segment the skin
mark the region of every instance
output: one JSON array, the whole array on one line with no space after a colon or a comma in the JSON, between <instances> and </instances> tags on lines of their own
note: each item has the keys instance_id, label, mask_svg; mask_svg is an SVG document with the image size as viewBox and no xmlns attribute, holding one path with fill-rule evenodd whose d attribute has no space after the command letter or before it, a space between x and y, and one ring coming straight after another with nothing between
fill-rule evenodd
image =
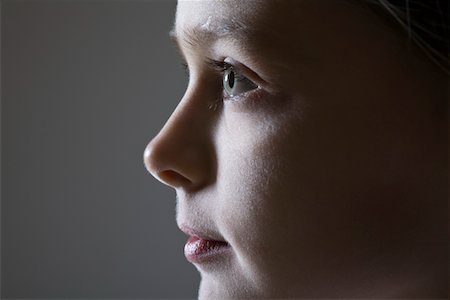
<instances>
[{"instance_id":1,"label":"skin","mask_svg":"<svg viewBox=\"0 0 450 300\"><path fill-rule=\"evenodd\" d=\"M215 260L195 265L202 277L199 292L200 299L241 298L442 298L447 296L448 233L447 228L447 76L388 23L370 10L349 1L179 1L174 30L184 58L189 66L190 80L186 93L165 126L146 148L144 158L147 169L159 180L177 190L177 223L208 231L231 244L231 251ZM205 63L206 58L236 61L260 88L235 99L222 99L222 76ZM193 29L218 30L224 34L217 40L204 40L199 46L186 37ZM224 33L223 20L235 20L252 34L242 41Z\"/></svg>"}]
</instances>

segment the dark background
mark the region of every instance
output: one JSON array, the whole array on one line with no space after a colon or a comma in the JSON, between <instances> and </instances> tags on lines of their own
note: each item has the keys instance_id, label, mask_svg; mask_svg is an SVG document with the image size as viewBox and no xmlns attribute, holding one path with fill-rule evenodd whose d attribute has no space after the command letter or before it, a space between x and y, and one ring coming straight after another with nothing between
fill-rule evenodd
<instances>
[{"instance_id":1,"label":"dark background","mask_svg":"<svg viewBox=\"0 0 450 300\"><path fill-rule=\"evenodd\" d=\"M168 118L181 97L187 82L167 34L173 24L176 1L126 0L2 0L1 5L1 298L62 298L101 299L195 298L200 280L197 271L184 259L183 248L186 238L177 228L175 220L175 192L161 184L148 174L143 166L142 157L146 145Z\"/></svg>"}]
</instances>

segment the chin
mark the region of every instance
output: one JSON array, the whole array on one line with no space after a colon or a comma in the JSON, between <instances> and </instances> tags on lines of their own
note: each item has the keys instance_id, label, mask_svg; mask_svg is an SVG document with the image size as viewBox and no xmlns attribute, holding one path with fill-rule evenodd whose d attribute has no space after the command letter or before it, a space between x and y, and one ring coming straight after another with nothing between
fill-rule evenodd
<instances>
[{"instance_id":1,"label":"chin","mask_svg":"<svg viewBox=\"0 0 450 300\"><path fill-rule=\"evenodd\" d=\"M208 280L202 279L199 289L198 299L202 300L221 299L251 299L264 298L259 295L250 289L242 285L238 285L221 281Z\"/></svg>"},{"instance_id":2,"label":"chin","mask_svg":"<svg viewBox=\"0 0 450 300\"><path fill-rule=\"evenodd\" d=\"M199 300L220 299L232 298L232 297L225 287L217 283L202 279L202 280L199 287L198 298Z\"/></svg>"},{"instance_id":3,"label":"chin","mask_svg":"<svg viewBox=\"0 0 450 300\"><path fill-rule=\"evenodd\" d=\"M202 279L199 288L198 299L203 300L208 300L215 299L213 300L225 299L268 299L283 298L287 298L284 296L286 291L274 290L272 286L268 291L269 284L253 284L240 276L223 277L220 279L213 279L210 277L202 275Z\"/></svg>"}]
</instances>

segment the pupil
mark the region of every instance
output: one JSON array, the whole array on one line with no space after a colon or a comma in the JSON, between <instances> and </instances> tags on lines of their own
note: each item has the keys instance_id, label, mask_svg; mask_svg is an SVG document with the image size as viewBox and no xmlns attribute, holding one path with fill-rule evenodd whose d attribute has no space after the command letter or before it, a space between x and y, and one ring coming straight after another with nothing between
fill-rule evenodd
<instances>
[{"instance_id":1,"label":"pupil","mask_svg":"<svg viewBox=\"0 0 450 300\"><path fill-rule=\"evenodd\" d=\"M235 78L234 72L231 71L228 75L228 83L230 88L233 88L234 84L234 76Z\"/></svg>"}]
</instances>

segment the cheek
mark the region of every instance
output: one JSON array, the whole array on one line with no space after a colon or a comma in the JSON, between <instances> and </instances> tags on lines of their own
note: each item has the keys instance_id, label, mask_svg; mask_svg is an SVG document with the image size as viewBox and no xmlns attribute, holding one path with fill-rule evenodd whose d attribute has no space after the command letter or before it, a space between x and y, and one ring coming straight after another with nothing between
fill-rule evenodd
<instances>
[{"instance_id":1,"label":"cheek","mask_svg":"<svg viewBox=\"0 0 450 300\"><path fill-rule=\"evenodd\" d=\"M241 271L254 282L271 282L267 286L280 288L296 284L288 279L309 281L308 276L315 276L319 279L329 273L334 266L338 270L343 260L358 267L362 259L349 257L350 247L359 243L364 246L366 235L360 228L382 231L388 226L371 225L374 221L374 212L380 204L371 205L361 199L372 199L371 182L383 179L381 175L373 179L367 164L373 156L371 143L366 142L365 132L360 134L353 129L359 127L343 121L352 118L344 116L340 122L335 121L334 115L340 115L336 110L330 111L330 116L322 109L318 115L310 114L306 117L290 106L281 112L270 112L244 113L225 111L219 122L216 141L218 167L216 216L218 224L227 240L232 244L238 258ZM358 144L352 139L357 136ZM388 223L385 216L382 223ZM379 198L383 199L383 195L378 193ZM333 255L326 250L332 249ZM324 256L329 259L324 263Z\"/></svg>"},{"instance_id":2,"label":"cheek","mask_svg":"<svg viewBox=\"0 0 450 300\"><path fill-rule=\"evenodd\" d=\"M234 248L244 270L255 276L262 276L272 273L275 268L279 268L281 272L286 272L287 264L283 264L285 254L294 248L286 243L285 235L293 235L301 226L297 217L300 207L300 194L298 189L292 187L298 187L298 178L291 176L297 168L295 164L297 154L292 149L292 137L296 133L292 128L297 127L301 120L299 116L289 115L285 113L279 118L273 115L263 114L249 114L227 113L220 122L217 138L218 160L218 213L223 232ZM277 266L270 265L272 261L277 261Z\"/></svg>"},{"instance_id":3,"label":"cheek","mask_svg":"<svg viewBox=\"0 0 450 300\"><path fill-rule=\"evenodd\" d=\"M224 208L233 212L234 218L239 217L247 222L256 222L255 217L250 218L250 216L261 216L273 203L273 199L278 191L277 187L282 180L284 186L290 185L281 175L281 160L293 160L295 157L286 157L285 149L289 147L286 128L291 121L286 118L278 118L267 114L235 113L225 113L220 123L217 139L218 159L218 187L220 195L224 200L219 204Z\"/></svg>"},{"instance_id":4,"label":"cheek","mask_svg":"<svg viewBox=\"0 0 450 300\"><path fill-rule=\"evenodd\" d=\"M249 230L255 230L254 223L258 221L258 217L268 204L267 199L273 187L278 157L274 153L274 145L276 144L278 123L272 120L258 118L247 114L243 115L232 114L224 116L218 139L218 187L221 201L220 206L222 210L227 212L225 215L231 219L241 221L233 224L236 226L247 227L232 231L237 233Z\"/></svg>"}]
</instances>

